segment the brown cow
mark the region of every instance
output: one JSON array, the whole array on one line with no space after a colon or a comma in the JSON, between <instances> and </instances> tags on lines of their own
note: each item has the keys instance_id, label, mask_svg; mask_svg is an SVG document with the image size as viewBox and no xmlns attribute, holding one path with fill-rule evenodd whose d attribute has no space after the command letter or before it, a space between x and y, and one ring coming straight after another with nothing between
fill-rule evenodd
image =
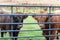
<instances>
[{"instance_id":1,"label":"brown cow","mask_svg":"<svg viewBox=\"0 0 60 40\"><path fill-rule=\"evenodd\" d=\"M31 16L38 21L37 22L60 22L60 16L51 16L50 18L48 16ZM43 35L45 36L46 40L49 40L50 39L50 40L58 39L58 36L54 36L54 35L57 35L59 31L60 32L60 30L51 30L49 31L49 30L43 30ZM49 29L49 24L38 24L40 28L41 27L42 29ZM51 24L51 29L57 29L60 28L60 24ZM60 10L54 11L53 14L60 14ZM50 14L48 12L41 12L39 14ZM49 35L49 32L50 32L50 35L53 35L53 36L50 36L50 37L49 36L45 36L45 35Z\"/></svg>"},{"instance_id":2,"label":"brown cow","mask_svg":"<svg viewBox=\"0 0 60 40\"><path fill-rule=\"evenodd\" d=\"M13 23L23 23L23 20L28 17L24 15L24 16L13 16ZM11 23L11 17L10 16L0 16L0 23ZM3 30L11 30L11 25L10 24L3 24L3 25L0 25L0 29L1 29L1 31L3 31ZM23 24L15 24L13 25L13 29L12 30L20 30L23 25ZM11 32L9 32L10 36L12 35L13 37L17 37L18 36L19 31L13 31L12 33ZM10 13L2 10L0 10L0 14L9 14ZM22 14L23 15L23 13L20 12L16 12L14 14ZM1 32L1 37L5 36L3 35L5 32ZM17 38L12 38L12 40L17 40ZM13 34L13 35L12 34Z\"/></svg>"}]
</instances>

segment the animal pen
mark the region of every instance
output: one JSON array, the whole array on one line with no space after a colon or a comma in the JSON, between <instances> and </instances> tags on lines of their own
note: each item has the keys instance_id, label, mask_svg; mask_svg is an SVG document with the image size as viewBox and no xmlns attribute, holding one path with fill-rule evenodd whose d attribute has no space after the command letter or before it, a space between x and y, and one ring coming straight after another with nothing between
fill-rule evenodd
<instances>
[{"instance_id":1,"label":"animal pen","mask_svg":"<svg viewBox=\"0 0 60 40\"><path fill-rule=\"evenodd\" d=\"M28 31L42 31L42 30L60 30L60 29L51 29L51 24L60 24L60 22L39 22L39 23L28 23L26 22L26 23L13 23L13 16L23 16L23 15L27 15L27 16L48 16L49 18L53 16L60 16L60 14L56 14L56 15L55 14L52 14L52 8L60 8L60 6L40 6L40 5L25 5L23 4L23 5L0 5L0 6L3 6L3 7L11 7L11 14L8 15L8 14L5 15L5 14L0 14L0 16L10 16L11 17L11 23L0 23L2 25L2 24L5 24L6 25L6 24L10 24L11 25L11 30L0 30L0 32L11 32L11 37L0 37L0 39L6 39L6 38L34 38L34 37L36 38L36 37L39 38L39 37L44 37L47 36L47 37L50 37L50 36L60 36L60 35L51 35L50 33L52 33L49 31L49 35L44 35L44 36L39 35L39 36L19 36L19 37L13 37L12 35L13 35L12 32L14 32L14 31L23 31L23 32L28 32ZM13 14L13 7L42 7L42 8L46 7L48 9L48 14L35 14L35 13L26 13L26 14ZM25 24L25 25L29 25L29 24L49 24L49 29L41 29L41 30L13 30L13 24ZM50 38L48 40L51 40ZM32 39L29 39L29 40L32 40ZM38 39L41 40L41 39ZM39 33L38 33L39 34ZM47 39L46 39L47 40ZM58 39L59 40L59 39Z\"/></svg>"}]
</instances>

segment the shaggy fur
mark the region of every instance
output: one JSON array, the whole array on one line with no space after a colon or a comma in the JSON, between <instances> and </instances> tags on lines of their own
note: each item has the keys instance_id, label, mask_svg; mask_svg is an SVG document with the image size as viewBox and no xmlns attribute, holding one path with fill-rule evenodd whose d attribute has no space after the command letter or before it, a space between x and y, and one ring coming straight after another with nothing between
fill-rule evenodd
<instances>
[{"instance_id":1,"label":"shaggy fur","mask_svg":"<svg viewBox=\"0 0 60 40\"><path fill-rule=\"evenodd\" d=\"M32 16L33 18L37 20L37 22L60 22L60 16L51 16L50 18L47 16ZM50 33L50 35L58 35L58 34L60 31L60 30L49 30L51 31L47 30L43 30L43 35L45 36L46 40L49 40L49 37L44 35L49 35L49 31ZM49 24L38 24L40 28L41 26L41 29L49 29ZM51 24L51 29L56 29L60 28L60 24ZM58 36L50 36L50 40L58 39ZM58 10L51 13L55 14L60 14L60 11ZM40 12L39 14L48 14L48 12L41 12L43 13Z\"/></svg>"},{"instance_id":2,"label":"shaggy fur","mask_svg":"<svg viewBox=\"0 0 60 40\"><path fill-rule=\"evenodd\" d=\"M13 23L23 23L23 20L28 17L27 16L13 16ZM0 16L0 23L11 23L11 17L10 16ZM11 25L10 24L5 24L5 25L3 24L3 25L0 25L0 29L1 29L1 31L3 31L3 30L11 30ZM13 29L12 30L20 30L22 28L23 24L15 24L13 25ZM13 37L17 37L18 36L19 31L13 31L13 32L9 32L10 36L12 35ZM8 12L3 11L1 9L0 14L10 14ZM6 32L1 32L1 37L3 37L4 36L4 33L6 33ZM23 15L23 13L20 12L16 12L14 14L22 14ZM17 40L17 38L12 38L12 40ZM12 35L13 34L13 35Z\"/></svg>"}]
</instances>

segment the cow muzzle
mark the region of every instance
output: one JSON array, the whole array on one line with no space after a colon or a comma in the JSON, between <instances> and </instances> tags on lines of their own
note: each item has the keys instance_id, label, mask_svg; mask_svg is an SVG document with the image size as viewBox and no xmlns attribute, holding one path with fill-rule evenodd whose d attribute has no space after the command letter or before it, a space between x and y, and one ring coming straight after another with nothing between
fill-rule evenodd
<instances>
[{"instance_id":1,"label":"cow muzzle","mask_svg":"<svg viewBox=\"0 0 60 40\"><path fill-rule=\"evenodd\" d=\"M39 28L40 26L42 30L43 28L44 30L45 26L44 24L39 24Z\"/></svg>"},{"instance_id":2,"label":"cow muzzle","mask_svg":"<svg viewBox=\"0 0 60 40\"><path fill-rule=\"evenodd\" d=\"M23 25L18 25L17 28L20 28L18 29L22 28Z\"/></svg>"}]
</instances>

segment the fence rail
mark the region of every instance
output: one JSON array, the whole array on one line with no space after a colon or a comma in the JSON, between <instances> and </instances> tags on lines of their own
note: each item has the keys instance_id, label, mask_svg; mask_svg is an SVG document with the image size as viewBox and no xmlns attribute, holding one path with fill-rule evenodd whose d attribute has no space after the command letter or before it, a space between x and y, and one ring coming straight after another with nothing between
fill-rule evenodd
<instances>
[{"instance_id":1,"label":"fence rail","mask_svg":"<svg viewBox=\"0 0 60 40\"><path fill-rule=\"evenodd\" d=\"M0 3L0 6L5 6L3 7L7 6L5 7L11 7L11 13L9 14L0 14L0 16L11 16L11 23L0 23L1 24L6 24L4 25L9 24L11 24L11 27L13 29L13 26L12 25L15 24L60 24L60 22L45 22L33 23L13 23L13 19L12 21L14 15L15 16L21 16L25 15L30 16L60 16L60 14L52 14L52 11L51 13L50 9L54 7L55 8L60 8L60 6L49 6L51 5L47 6L35 5L36 4L32 5L27 5L23 4L17 5L6 5L8 4L2 5ZM47 14L39 14L33 13L29 14L31 13L19 14L13 14L13 7L48 7L49 8L49 13ZM4 31L0 31L1 32L9 32L20 31L24 32L29 31L41 31L41 30L2 30ZM20 36L22 37L0 37L1 38L27 38L40 37L44 37L42 36ZM45 30L60 30L60 29L54 29L48 28L50 29L42 29ZM60 35L44 35L47 36L60 36ZM12 36L14 34L10 35ZM49 26L50 26L51 25L49 25Z\"/></svg>"},{"instance_id":2,"label":"fence rail","mask_svg":"<svg viewBox=\"0 0 60 40\"><path fill-rule=\"evenodd\" d=\"M9 4L11 5L7 4L0 4L0 6L4 6L5 8L5 6L10 7L53 7L57 8L55 7L60 8L60 6L56 6L50 5L44 5L32 4L20 4L14 5L16 4Z\"/></svg>"}]
</instances>

